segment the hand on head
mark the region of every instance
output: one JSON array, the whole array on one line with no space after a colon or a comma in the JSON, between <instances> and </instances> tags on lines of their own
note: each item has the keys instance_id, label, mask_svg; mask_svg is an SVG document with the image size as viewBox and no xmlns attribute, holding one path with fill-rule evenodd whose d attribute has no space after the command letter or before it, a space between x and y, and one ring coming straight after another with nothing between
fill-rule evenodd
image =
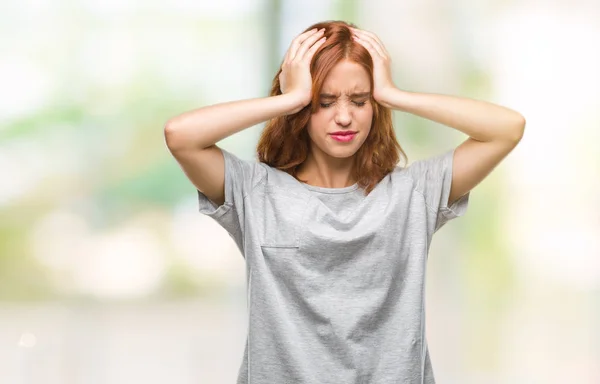
<instances>
[{"instance_id":1,"label":"hand on head","mask_svg":"<svg viewBox=\"0 0 600 384\"><path fill-rule=\"evenodd\" d=\"M373 96L376 101L385 106L389 106L386 100L390 90L396 88L393 82L391 72L391 60L390 56L382 42L374 33L356 28L350 27L352 32L354 41L362 45L370 54L374 64L373 73L374 85Z\"/></svg>"},{"instance_id":2,"label":"hand on head","mask_svg":"<svg viewBox=\"0 0 600 384\"><path fill-rule=\"evenodd\" d=\"M284 58L279 77L280 87L282 94L288 93L297 95L303 102L302 107L309 105L312 95L312 80L310 70L310 64L313 56L320 46L324 43L326 39L323 35L324 29L319 30L314 29L303 33L296 37L292 42Z\"/></svg>"}]
</instances>

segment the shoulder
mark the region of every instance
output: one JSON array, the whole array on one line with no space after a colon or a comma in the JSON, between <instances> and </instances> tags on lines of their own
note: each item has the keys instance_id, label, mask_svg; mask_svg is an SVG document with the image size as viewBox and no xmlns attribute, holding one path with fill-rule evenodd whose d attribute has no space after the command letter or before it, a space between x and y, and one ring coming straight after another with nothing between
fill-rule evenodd
<instances>
[{"instance_id":1,"label":"shoulder","mask_svg":"<svg viewBox=\"0 0 600 384\"><path fill-rule=\"evenodd\" d=\"M411 165L403 166L397 165L388 175L388 176L392 182L399 182L403 181L404 182L408 181L415 182L414 177L412 174L413 168L411 168L413 164L409 164Z\"/></svg>"},{"instance_id":2,"label":"shoulder","mask_svg":"<svg viewBox=\"0 0 600 384\"><path fill-rule=\"evenodd\" d=\"M295 178L286 172L270 166L266 163L258 162L258 166L262 168L262 172L264 173L264 184L270 186L291 187L296 186L300 183Z\"/></svg>"},{"instance_id":3,"label":"shoulder","mask_svg":"<svg viewBox=\"0 0 600 384\"><path fill-rule=\"evenodd\" d=\"M410 190L415 189L417 183L411 175L409 167L397 165L379 181L372 193L375 197L379 195L377 193L373 194L373 192L379 191L386 197L381 197L386 199L394 195L394 197L410 195Z\"/></svg>"},{"instance_id":4,"label":"shoulder","mask_svg":"<svg viewBox=\"0 0 600 384\"><path fill-rule=\"evenodd\" d=\"M309 191L302 186L301 182L286 172L261 162L257 162L255 167L260 168L260 172L263 176L258 184L253 188L255 195L283 196L288 195L307 199L310 195Z\"/></svg>"},{"instance_id":5,"label":"shoulder","mask_svg":"<svg viewBox=\"0 0 600 384\"><path fill-rule=\"evenodd\" d=\"M413 161L405 167L397 167L395 171L398 174L396 175L411 178L415 183L419 184L425 180L433 178L439 178L448 168L452 161L452 157L455 149L451 149L440 153Z\"/></svg>"}]
</instances>

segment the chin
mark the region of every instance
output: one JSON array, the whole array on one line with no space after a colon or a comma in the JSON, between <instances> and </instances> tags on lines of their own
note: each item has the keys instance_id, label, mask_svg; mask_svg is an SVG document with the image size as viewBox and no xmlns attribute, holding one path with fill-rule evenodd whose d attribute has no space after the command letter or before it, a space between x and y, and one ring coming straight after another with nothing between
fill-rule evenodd
<instances>
[{"instance_id":1,"label":"chin","mask_svg":"<svg viewBox=\"0 0 600 384\"><path fill-rule=\"evenodd\" d=\"M349 158L355 155L358 149L359 148L338 148L335 150L330 150L326 152L328 155L332 157L341 159L342 158Z\"/></svg>"}]
</instances>

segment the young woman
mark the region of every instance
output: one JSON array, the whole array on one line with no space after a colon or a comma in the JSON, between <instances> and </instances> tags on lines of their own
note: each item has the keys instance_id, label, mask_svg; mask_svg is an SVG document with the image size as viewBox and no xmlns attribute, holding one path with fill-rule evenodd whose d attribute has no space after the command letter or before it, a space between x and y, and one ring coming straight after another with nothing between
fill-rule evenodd
<instances>
[{"instance_id":1,"label":"young woman","mask_svg":"<svg viewBox=\"0 0 600 384\"><path fill-rule=\"evenodd\" d=\"M275 77L269 97L223 103L194 110L168 120L164 130L168 148L198 191L200 212L215 219L234 239L246 261L249 325L243 360L238 373L238 384L321 383L435 383L425 335L425 284L427 253L434 233L450 220L465 214L470 191L509 154L523 136L525 120L519 113L490 103L449 96L400 91L392 82L389 55L377 36L345 22L324 22L313 25L293 40ZM411 113L462 131L470 137L457 148L404 167L397 165L401 156L406 157L396 139L392 125L391 108ZM268 121L258 143L258 161L243 161L214 143L262 121Z\"/></svg>"}]
</instances>

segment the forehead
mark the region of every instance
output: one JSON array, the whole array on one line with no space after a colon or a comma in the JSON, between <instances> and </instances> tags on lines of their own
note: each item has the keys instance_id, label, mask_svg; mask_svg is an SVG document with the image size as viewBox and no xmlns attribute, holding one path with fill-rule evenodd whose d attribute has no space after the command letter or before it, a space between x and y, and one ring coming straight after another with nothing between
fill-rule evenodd
<instances>
[{"instance_id":1,"label":"forehead","mask_svg":"<svg viewBox=\"0 0 600 384\"><path fill-rule=\"evenodd\" d=\"M361 92L370 91L370 82L369 75L366 69L357 63L346 60L344 60L334 66L327 75L322 86L321 93L325 93L338 95L343 94L348 94L361 91Z\"/></svg>"}]
</instances>

